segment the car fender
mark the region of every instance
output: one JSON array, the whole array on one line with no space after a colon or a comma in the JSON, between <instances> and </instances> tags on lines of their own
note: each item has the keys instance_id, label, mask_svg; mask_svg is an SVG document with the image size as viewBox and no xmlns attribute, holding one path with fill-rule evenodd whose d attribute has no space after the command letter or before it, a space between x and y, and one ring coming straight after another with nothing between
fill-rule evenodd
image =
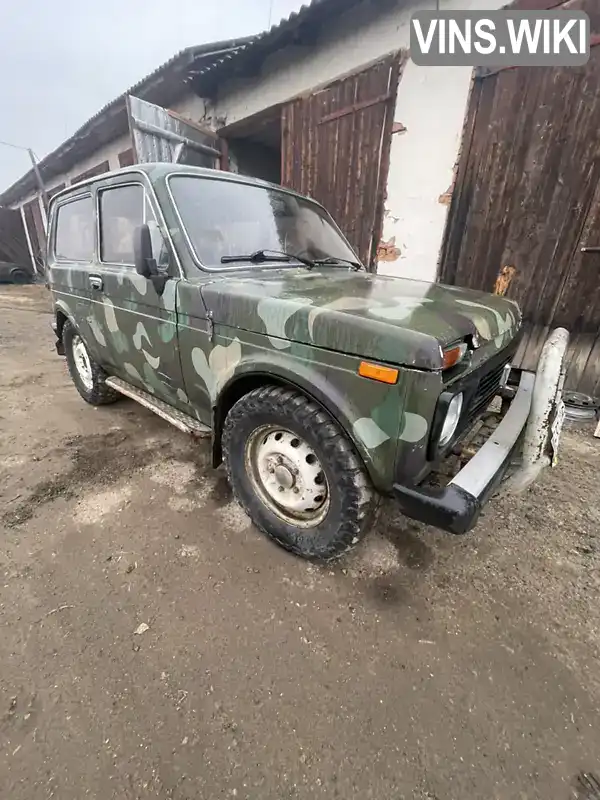
<instances>
[{"instance_id":1,"label":"car fender","mask_svg":"<svg viewBox=\"0 0 600 800\"><path fill-rule=\"evenodd\" d=\"M291 370L289 359L279 358L277 353L271 353L268 358L241 362L226 382L220 387L213 409L213 460L220 464L220 448L221 432L228 398L240 382L252 385L250 379L256 378L256 386L267 384L270 380L275 383L288 385L297 389L318 403L340 426L354 446L375 486L382 490L387 489L392 476L382 473L381 467L369 449L360 438L353 434L353 422L361 416L349 397L345 395L318 370L314 369L309 362L294 361Z\"/></svg>"}]
</instances>

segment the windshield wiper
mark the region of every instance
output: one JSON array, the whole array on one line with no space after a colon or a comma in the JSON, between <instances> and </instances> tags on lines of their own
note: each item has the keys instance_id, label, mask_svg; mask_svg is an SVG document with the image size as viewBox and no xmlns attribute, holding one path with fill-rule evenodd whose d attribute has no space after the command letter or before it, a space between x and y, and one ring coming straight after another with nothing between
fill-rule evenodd
<instances>
[{"instance_id":1,"label":"windshield wiper","mask_svg":"<svg viewBox=\"0 0 600 800\"><path fill-rule=\"evenodd\" d=\"M267 261L279 261L286 263L292 260L296 260L305 265L308 269L312 269L316 266L321 266L341 264L347 264L353 269L357 271L362 268L362 264L356 261L338 257L331 256L312 260L294 253L279 250L261 249L250 254L230 255L226 255L221 258L221 263L225 264L243 261L247 261L253 263L263 263Z\"/></svg>"},{"instance_id":2,"label":"windshield wiper","mask_svg":"<svg viewBox=\"0 0 600 800\"><path fill-rule=\"evenodd\" d=\"M360 270L362 268L362 264L356 261L338 257L331 257L319 259L314 260L313 265L316 266L324 265L347 264L351 267L356 271Z\"/></svg>"},{"instance_id":3,"label":"windshield wiper","mask_svg":"<svg viewBox=\"0 0 600 800\"><path fill-rule=\"evenodd\" d=\"M228 255L221 257L222 264L246 261L252 263L263 263L269 261L278 261L286 263L293 259L298 261L311 269L315 266L316 262L293 253L289 253L284 251L263 249L254 252L250 254Z\"/></svg>"}]
</instances>

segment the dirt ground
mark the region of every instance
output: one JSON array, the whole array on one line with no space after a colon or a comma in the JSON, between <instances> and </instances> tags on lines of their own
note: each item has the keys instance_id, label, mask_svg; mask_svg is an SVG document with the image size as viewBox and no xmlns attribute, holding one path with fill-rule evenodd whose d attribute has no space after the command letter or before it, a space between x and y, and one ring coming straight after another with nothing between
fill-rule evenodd
<instances>
[{"instance_id":1,"label":"dirt ground","mask_svg":"<svg viewBox=\"0 0 600 800\"><path fill-rule=\"evenodd\" d=\"M130 400L97 410L83 403L70 382L63 359L54 354L47 291L38 286L0 288L0 797L12 800L142 798L345 798L468 800L571 799L578 772L600 770L600 606L600 495L597 482L600 446L588 427L566 430L561 463L524 497L494 500L474 534L454 538L405 520L388 504L376 530L352 557L332 568L309 565L264 540L233 501L221 471L211 471L207 444L198 445Z\"/></svg>"}]
</instances>

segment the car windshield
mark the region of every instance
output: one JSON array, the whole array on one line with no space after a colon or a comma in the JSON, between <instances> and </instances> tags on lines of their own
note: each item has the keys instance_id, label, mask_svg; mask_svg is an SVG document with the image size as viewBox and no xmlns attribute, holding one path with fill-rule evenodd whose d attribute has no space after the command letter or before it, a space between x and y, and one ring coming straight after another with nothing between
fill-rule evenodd
<instances>
[{"instance_id":1,"label":"car windshield","mask_svg":"<svg viewBox=\"0 0 600 800\"><path fill-rule=\"evenodd\" d=\"M356 262L356 256L336 229L325 211L310 201L277 189L224 180L174 174L168 179L173 198L197 259L205 266L222 268L220 259L224 258L235 266L234 257L240 257L240 264L248 265L247 256L260 251L296 254L312 261L327 259Z\"/></svg>"}]
</instances>

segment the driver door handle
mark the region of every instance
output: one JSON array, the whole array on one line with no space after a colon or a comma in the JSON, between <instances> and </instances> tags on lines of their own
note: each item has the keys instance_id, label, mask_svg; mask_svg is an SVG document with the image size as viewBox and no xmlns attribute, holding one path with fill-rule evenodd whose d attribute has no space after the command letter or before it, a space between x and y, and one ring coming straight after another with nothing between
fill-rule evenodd
<instances>
[{"instance_id":1,"label":"driver door handle","mask_svg":"<svg viewBox=\"0 0 600 800\"><path fill-rule=\"evenodd\" d=\"M99 290L103 290L103 281L101 277L94 275L90 275L88 278L88 282L92 289Z\"/></svg>"}]
</instances>

